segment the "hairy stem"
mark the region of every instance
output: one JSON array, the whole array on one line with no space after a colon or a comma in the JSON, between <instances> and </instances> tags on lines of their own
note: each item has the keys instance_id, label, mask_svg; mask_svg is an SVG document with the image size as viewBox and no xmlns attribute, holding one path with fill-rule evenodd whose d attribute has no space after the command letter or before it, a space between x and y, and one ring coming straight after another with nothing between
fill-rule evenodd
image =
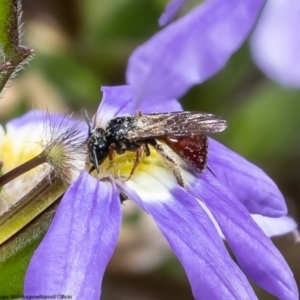
<instances>
[{"instance_id":1,"label":"hairy stem","mask_svg":"<svg viewBox=\"0 0 300 300\"><path fill-rule=\"evenodd\" d=\"M0 91L1 93L7 82L21 67L29 58L34 50L21 45L21 5L20 0L1 0L0 3Z\"/></svg>"}]
</instances>

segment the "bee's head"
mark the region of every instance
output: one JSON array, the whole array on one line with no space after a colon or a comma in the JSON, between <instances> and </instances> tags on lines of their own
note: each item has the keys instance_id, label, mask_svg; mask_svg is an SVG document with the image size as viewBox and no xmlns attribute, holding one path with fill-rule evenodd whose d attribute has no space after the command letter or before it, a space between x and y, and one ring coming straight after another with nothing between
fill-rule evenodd
<instances>
[{"instance_id":1,"label":"bee's head","mask_svg":"<svg viewBox=\"0 0 300 300\"><path fill-rule=\"evenodd\" d=\"M109 149L108 144L105 137L105 131L101 128L96 128L92 130L91 129L89 137L87 141L87 144L89 152L90 159L94 167L97 171L99 174L99 165L107 158Z\"/></svg>"},{"instance_id":2,"label":"bee's head","mask_svg":"<svg viewBox=\"0 0 300 300\"><path fill-rule=\"evenodd\" d=\"M99 174L99 166L105 159L108 155L108 151L109 149L108 144L105 137L105 131L101 128L96 128L92 129L88 115L87 111L83 108L81 111L87 123L88 127L88 132L89 136L87 140L87 144L89 153L89 156L90 160L94 167L97 171Z\"/></svg>"}]
</instances>

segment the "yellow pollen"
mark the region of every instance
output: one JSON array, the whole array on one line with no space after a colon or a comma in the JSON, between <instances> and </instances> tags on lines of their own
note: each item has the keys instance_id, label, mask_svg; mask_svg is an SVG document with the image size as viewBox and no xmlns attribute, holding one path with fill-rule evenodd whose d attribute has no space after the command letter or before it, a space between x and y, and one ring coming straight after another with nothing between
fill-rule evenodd
<instances>
[{"instance_id":1,"label":"yellow pollen","mask_svg":"<svg viewBox=\"0 0 300 300\"><path fill-rule=\"evenodd\" d=\"M136 160L136 152L131 151L127 151L121 155L115 155L115 156L111 164L108 158L99 166L100 172L99 176L95 170L92 174L93 176L102 178L106 177L111 176L115 178L120 178L124 180L128 178ZM145 172L152 166L156 166L164 168L170 170L166 165L161 157L152 146L149 146L151 154L148 157L144 152L141 159L132 177L136 176L141 171Z\"/></svg>"}]
</instances>

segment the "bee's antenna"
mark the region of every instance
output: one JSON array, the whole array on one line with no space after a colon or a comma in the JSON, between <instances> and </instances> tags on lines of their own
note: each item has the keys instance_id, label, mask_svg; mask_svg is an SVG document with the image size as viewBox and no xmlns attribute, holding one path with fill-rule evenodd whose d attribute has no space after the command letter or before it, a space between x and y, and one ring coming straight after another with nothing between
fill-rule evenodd
<instances>
[{"instance_id":1,"label":"bee's antenna","mask_svg":"<svg viewBox=\"0 0 300 300\"><path fill-rule=\"evenodd\" d=\"M91 126L91 120L89 118L88 113L86 109L82 108L81 111L82 114L87 123L89 131L90 134L92 129Z\"/></svg>"}]
</instances>

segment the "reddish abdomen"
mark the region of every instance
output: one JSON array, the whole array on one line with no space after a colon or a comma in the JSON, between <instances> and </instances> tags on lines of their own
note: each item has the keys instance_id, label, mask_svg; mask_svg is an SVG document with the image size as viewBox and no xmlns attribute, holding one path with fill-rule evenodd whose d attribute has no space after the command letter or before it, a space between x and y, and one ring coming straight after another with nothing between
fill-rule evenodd
<instances>
[{"instance_id":1,"label":"reddish abdomen","mask_svg":"<svg viewBox=\"0 0 300 300\"><path fill-rule=\"evenodd\" d=\"M208 139L206 135L198 135L200 136L177 137L164 137L162 140L176 153L189 165L199 172L203 172L207 166L208 150Z\"/></svg>"}]
</instances>

